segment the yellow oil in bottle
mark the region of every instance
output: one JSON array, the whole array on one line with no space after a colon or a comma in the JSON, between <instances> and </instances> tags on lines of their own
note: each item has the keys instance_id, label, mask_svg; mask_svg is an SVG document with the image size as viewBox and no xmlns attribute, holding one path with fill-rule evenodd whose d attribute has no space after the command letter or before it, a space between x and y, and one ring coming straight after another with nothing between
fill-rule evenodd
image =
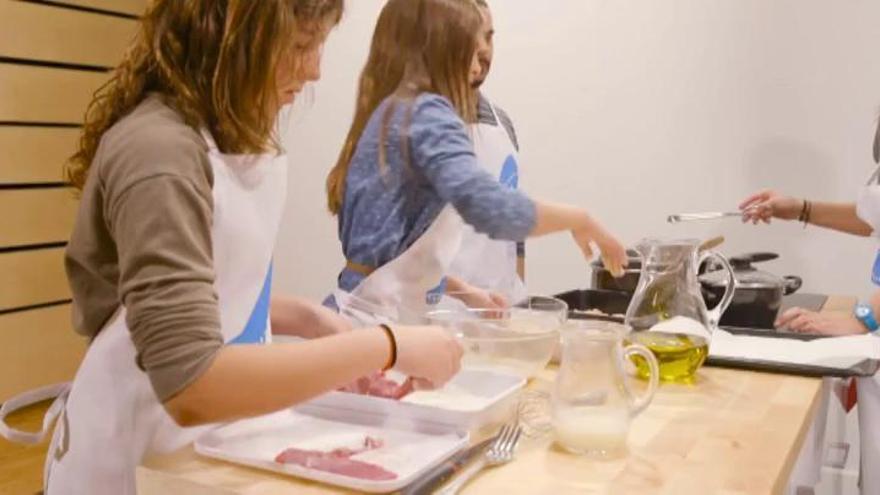
<instances>
[{"instance_id":1,"label":"yellow oil in bottle","mask_svg":"<svg viewBox=\"0 0 880 495\"><path fill-rule=\"evenodd\" d=\"M706 359L708 352L708 341L704 338L693 335L654 331L643 331L630 334L627 340L633 343L638 343L650 349L655 356L659 364L660 380L685 383L693 381L696 372ZM646 360L638 356L633 356L632 360L636 367L639 378L647 379L650 375L650 369Z\"/></svg>"}]
</instances>

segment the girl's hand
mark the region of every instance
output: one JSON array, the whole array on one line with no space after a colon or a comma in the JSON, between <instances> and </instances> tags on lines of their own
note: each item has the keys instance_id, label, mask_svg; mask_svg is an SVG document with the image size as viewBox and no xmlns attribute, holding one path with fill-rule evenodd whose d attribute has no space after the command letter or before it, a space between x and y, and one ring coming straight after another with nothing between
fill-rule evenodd
<instances>
[{"instance_id":1,"label":"girl's hand","mask_svg":"<svg viewBox=\"0 0 880 495\"><path fill-rule=\"evenodd\" d=\"M434 326L400 326L392 328L397 344L397 361L395 369L415 379L418 388L437 388L442 386L458 373L460 368L463 349L451 334L440 327Z\"/></svg>"},{"instance_id":2,"label":"girl's hand","mask_svg":"<svg viewBox=\"0 0 880 495\"><path fill-rule=\"evenodd\" d=\"M476 288L471 292L459 295L459 299L470 308L475 309L503 309L509 306L507 299L501 294Z\"/></svg>"},{"instance_id":3,"label":"girl's hand","mask_svg":"<svg viewBox=\"0 0 880 495\"><path fill-rule=\"evenodd\" d=\"M776 218L784 220L794 220L798 218L803 208L804 204L803 200L796 199L771 190L766 190L751 196L741 203L739 207L743 214L743 221L755 224L762 222L769 224L772 218Z\"/></svg>"},{"instance_id":4,"label":"girl's hand","mask_svg":"<svg viewBox=\"0 0 880 495\"><path fill-rule=\"evenodd\" d=\"M475 309L503 309L509 307L509 301L502 294L479 288L463 281L456 277L447 276L447 295L456 298L470 308Z\"/></svg>"},{"instance_id":5,"label":"girl's hand","mask_svg":"<svg viewBox=\"0 0 880 495\"><path fill-rule=\"evenodd\" d=\"M791 308L782 314L775 323L776 328L787 329L793 332L834 336L858 335L867 333L865 326L852 316L840 314L822 314L800 308Z\"/></svg>"},{"instance_id":6,"label":"girl's hand","mask_svg":"<svg viewBox=\"0 0 880 495\"><path fill-rule=\"evenodd\" d=\"M572 231L572 235L576 243L587 259L593 259L593 251L592 244L594 244L599 248L604 266L616 277L622 277L628 262L628 258L624 246L615 238L600 226L590 226Z\"/></svg>"}]
</instances>

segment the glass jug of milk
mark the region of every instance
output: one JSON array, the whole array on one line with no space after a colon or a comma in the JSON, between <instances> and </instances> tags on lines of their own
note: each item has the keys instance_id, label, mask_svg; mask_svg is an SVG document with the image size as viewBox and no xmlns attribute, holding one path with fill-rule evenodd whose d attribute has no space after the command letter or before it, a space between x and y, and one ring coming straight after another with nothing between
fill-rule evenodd
<instances>
[{"instance_id":1,"label":"glass jug of milk","mask_svg":"<svg viewBox=\"0 0 880 495\"><path fill-rule=\"evenodd\" d=\"M573 453L603 458L618 456L626 452L630 421L649 405L658 386L659 372L657 360L649 349L639 344L624 345L629 329L623 325L604 321L570 320L563 328L562 358L552 397L552 420L556 444ZM647 382L633 379L628 371L633 357L639 357L648 372ZM635 390L640 386L642 391Z\"/></svg>"}]
</instances>

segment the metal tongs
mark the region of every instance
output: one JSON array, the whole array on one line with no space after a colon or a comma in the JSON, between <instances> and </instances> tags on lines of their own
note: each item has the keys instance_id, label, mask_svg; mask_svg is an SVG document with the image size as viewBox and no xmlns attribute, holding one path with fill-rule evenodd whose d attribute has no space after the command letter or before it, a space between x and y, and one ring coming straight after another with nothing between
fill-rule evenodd
<instances>
[{"instance_id":1,"label":"metal tongs","mask_svg":"<svg viewBox=\"0 0 880 495\"><path fill-rule=\"evenodd\" d=\"M743 217L745 212L741 211L737 211L735 212L713 212L693 213L677 214L668 216L667 221L672 224L684 222L713 220L734 217Z\"/></svg>"}]
</instances>

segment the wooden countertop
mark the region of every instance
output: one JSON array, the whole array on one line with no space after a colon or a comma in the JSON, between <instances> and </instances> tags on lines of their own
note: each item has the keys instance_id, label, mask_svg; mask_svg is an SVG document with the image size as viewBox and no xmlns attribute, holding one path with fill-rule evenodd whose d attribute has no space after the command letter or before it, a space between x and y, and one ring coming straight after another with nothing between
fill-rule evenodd
<instances>
[{"instance_id":1,"label":"wooden countertop","mask_svg":"<svg viewBox=\"0 0 880 495\"><path fill-rule=\"evenodd\" d=\"M466 488L465 493L524 493L701 494L720 493L726 495L780 493L787 481L818 399L820 380L714 368L702 368L699 382L692 386L663 385L648 410L634 421L630 439L631 453L626 459L604 462L575 457L557 451L547 441L522 445L513 464L486 472ZM262 495L278 493L317 494L346 493L333 488L198 457L189 448L168 456L149 460L138 472L139 495L183 493L195 495L233 494ZM39 489L45 446L19 447L0 439L0 493L33 493ZM33 430L40 424L46 403L15 415L10 423ZM823 311L849 313L855 300L850 298L830 298ZM548 387L554 373L550 370L532 386Z\"/></svg>"},{"instance_id":2,"label":"wooden countertop","mask_svg":"<svg viewBox=\"0 0 880 495\"><path fill-rule=\"evenodd\" d=\"M817 379L713 368L702 368L696 385L662 385L651 406L632 423L629 456L618 460L600 461L570 455L557 450L547 439L521 446L514 463L487 471L465 489L464 494L562 494L571 493L700 495L711 494L777 494L785 488L818 400L821 380ZM189 448L172 455L150 460L138 471L138 494L143 495L166 493L265 495L279 493L316 494L349 493L334 488L199 457ZM547 387L556 372L548 369L535 386Z\"/></svg>"},{"instance_id":3,"label":"wooden countertop","mask_svg":"<svg viewBox=\"0 0 880 495\"><path fill-rule=\"evenodd\" d=\"M651 406L632 423L628 457L610 461L599 461L570 455L560 451L547 438L522 445L513 463L484 472L464 489L464 494L581 494L742 495L781 494L785 488L819 400L821 383L819 379L704 367L694 385L662 384ZM188 448L171 455L150 460L138 469L138 494L186 493L196 495L266 495L279 493L316 494L350 493L335 488L200 457ZM855 302L852 298L831 297L822 312L849 313ZM552 382L556 371L549 369L529 387L546 390Z\"/></svg>"}]
</instances>

